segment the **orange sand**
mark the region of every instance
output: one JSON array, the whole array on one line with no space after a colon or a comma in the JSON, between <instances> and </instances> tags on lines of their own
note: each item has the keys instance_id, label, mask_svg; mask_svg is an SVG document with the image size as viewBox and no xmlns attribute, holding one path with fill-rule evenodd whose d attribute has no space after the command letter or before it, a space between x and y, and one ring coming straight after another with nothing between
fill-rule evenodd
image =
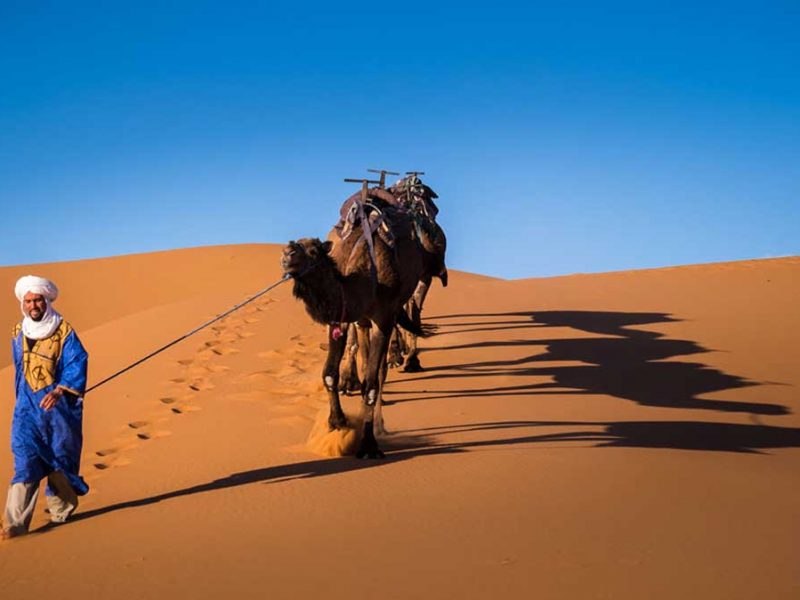
<instances>
[{"instance_id":1,"label":"orange sand","mask_svg":"<svg viewBox=\"0 0 800 600\"><path fill-rule=\"evenodd\" d=\"M0 543L0 587L4 597L64 595L82 598L413 598L623 598L800 598L800 418L798 414L800 315L800 257L595 275L507 281L455 272L446 290L435 284L424 315L440 333L422 342L424 374L391 373L386 392L387 460L370 462L315 456L305 442L325 402L320 379L324 331L311 322L286 285L91 394L86 399L83 472L92 489L71 524L47 530L42 500L30 536ZM90 379L95 382L278 279L278 245L242 245L0 269L0 320L9 330L20 313L11 289L17 277L31 272L53 278L63 291L56 306L77 329L91 355ZM8 448L14 374L7 343L0 354L0 446ZM0 479L12 476L11 454L0 451ZM345 409L356 414L359 401L349 398Z\"/></svg>"}]
</instances>

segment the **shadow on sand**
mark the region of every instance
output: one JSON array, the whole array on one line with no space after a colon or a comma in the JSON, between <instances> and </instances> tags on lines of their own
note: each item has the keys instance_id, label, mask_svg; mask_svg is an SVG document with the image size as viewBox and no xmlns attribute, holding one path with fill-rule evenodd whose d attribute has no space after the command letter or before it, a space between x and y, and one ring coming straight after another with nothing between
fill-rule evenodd
<instances>
[{"instance_id":1,"label":"shadow on sand","mask_svg":"<svg viewBox=\"0 0 800 600\"><path fill-rule=\"evenodd\" d=\"M549 378L548 382L487 388L464 388L437 390L435 395L413 395L402 402L438 399L459 396L477 397L518 395L589 394L608 395L632 401L644 406L741 412L765 415L783 415L789 412L785 405L706 399L699 396L724 390L761 385L735 375L730 375L697 362L666 361L672 357L694 355L711 351L692 341L664 339L661 333L630 328L647 324L678 322L666 313L638 313L579 311L539 311L528 312L464 314L438 316L439 337L454 333L565 327L580 331L598 334L603 337L488 341L430 348L436 350L479 348L489 350L496 348L519 348L523 356L506 360L486 360L427 369L424 375L395 381L454 380L477 377L516 376ZM471 328L474 322L447 322L458 318L478 318L489 328ZM548 366L552 362L574 362L580 364L564 366ZM383 392L387 395L400 393L390 389ZM500 321L485 320L499 316Z\"/></svg>"},{"instance_id":2,"label":"shadow on sand","mask_svg":"<svg viewBox=\"0 0 800 600\"><path fill-rule=\"evenodd\" d=\"M390 450L385 460L359 460L354 458L322 459L246 471L201 484L143 498L119 503L77 514L69 523L74 523L119 511L147 506L177 498L254 484L275 484L301 479L317 478L390 465L402 461L418 458L467 452L487 448L510 448L545 443L550 447L558 442L588 442L594 447L622 447L763 454L766 449L800 448L800 429L765 426L688 421L680 422L654 421L598 422L512 421L459 425L401 432L405 445ZM492 432L492 439L454 442L438 441L450 435L466 432ZM501 432L528 430L525 434L511 437L494 437ZM553 427L574 429L573 431L553 433L545 430ZM51 528L47 526L36 531L41 533Z\"/></svg>"},{"instance_id":3,"label":"shadow on sand","mask_svg":"<svg viewBox=\"0 0 800 600\"><path fill-rule=\"evenodd\" d=\"M456 331L476 331L474 323L440 323L458 317L504 318L477 323L490 326L485 330L566 327L602 335L596 338L489 341L437 349L512 347L536 349L536 353L508 360L493 360L429 369L430 374L414 377L413 381L501 375L550 376L553 382L485 389L455 389L423 397L413 397L407 401L460 396L491 396L537 394L607 394L649 406L707 409L765 414L785 414L788 409L779 405L700 399L700 394L760 384L695 363L659 362L670 357L702 353L710 351L691 341L662 339L663 334L629 328L633 326L677 321L667 314L567 311L438 316L440 332L436 339ZM585 443L593 447L618 447L764 454L769 449L800 447L800 429L751 424L736 424L693 421L634 421L610 422L547 421L514 421L455 425L401 432L400 444L386 443L387 459L382 461L365 461L352 458L322 459L245 471L205 483L91 510L74 516L71 523L188 496L255 484L274 484L296 480L323 477L386 466L411 459L468 452L488 448L510 448L540 444ZM471 433L482 434L483 439L453 442L446 439ZM583 363L575 366L531 366L550 361L574 361Z\"/></svg>"}]
</instances>

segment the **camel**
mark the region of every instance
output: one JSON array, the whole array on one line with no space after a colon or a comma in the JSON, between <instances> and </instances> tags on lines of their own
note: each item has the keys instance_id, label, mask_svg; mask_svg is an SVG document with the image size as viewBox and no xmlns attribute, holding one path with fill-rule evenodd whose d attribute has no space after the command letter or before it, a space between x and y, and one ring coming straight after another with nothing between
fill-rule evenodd
<instances>
[{"instance_id":1,"label":"camel","mask_svg":"<svg viewBox=\"0 0 800 600\"><path fill-rule=\"evenodd\" d=\"M405 307L410 319L421 328L421 312L433 278L438 277L445 288L448 283L448 273L445 263L446 237L442 229L435 220L438 209L432 199L438 197L434 191L420 180L417 173L412 173L392 186L388 190L411 215L417 236L423 249L423 274L411 298ZM398 352L390 360L399 365L405 362L405 372L418 372L423 370L418 355L417 336L409 331L401 341L398 331ZM407 356L404 360L395 356L401 352Z\"/></svg>"},{"instance_id":2,"label":"camel","mask_svg":"<svg viewBox=\"0 0 800 600\"><path fill-rule=\"evenodd\" d=\"M413 172L386 190L382 188L372 188L368 191L374 201L400 207L409 213L414 229L413 235L419 240L423 258L423 270L417 287L405 307L406 312L417 328L421 328L421 311L433 278L438 276L444 288L448 284L448 273L445 265L446 235L434 219L438 211L433 199L439 196L419 179L419 173ZM345 394L354 394L361 390L356 357L360 354L362 366L366 363L369 335L354 323L350 323L348 329L348 341L342 363L338 389ZM393 368L405 364L405 372L419 372L423 370L418 356L417 335L408 331L404 333L397 327L391 338L387 355L388 367Z\"/></svg>"},{"instance_id":3,"label":"camel","mask_svg":"<svg viewBox=\"0 0 800 600\"><path fill-rule=\"evenodd\" d=\"M357 458L380 458L384 456L378 445L374 429L376 405L380 406L380 390L386 371L386 354L391 334L397 323L419 335L425 333L410 320L403 307L413 293L423 273L423 255L407 216L387 205L381 209L391 225L392 245L382 235L373 235L374 262L360 221L353 225L352 234L341 240L332 229L326 242L311 237L289 242L283 251L280 265L294 280L293 295L304 303L307 312L314 321L329 326L328 352L322 375L330 406L328 422L330 430L345 428L348 422L341 408L339 394L339 367L348 339L347 324L353 322L370 327L369 347L361 389L363 428Z\"/></svg>"}]
</instances>

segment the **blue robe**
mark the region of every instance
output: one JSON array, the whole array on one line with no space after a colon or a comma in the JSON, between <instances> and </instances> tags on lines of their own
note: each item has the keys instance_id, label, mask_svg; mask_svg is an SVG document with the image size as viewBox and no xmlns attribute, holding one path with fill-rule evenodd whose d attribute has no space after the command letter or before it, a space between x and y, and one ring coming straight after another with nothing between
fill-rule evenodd
<instances>
[{"instance_id":1,"label":"blue robe","mask_svg":"<svg viewBox=\"0 0 800 600\"><path fill-rule=\"evenodd\" d=\"M11 437L15 471L12 483L38 482L55 470L64 473L77 495L87 494L89 487L79 474L79 467L82 444L82 431L83 395L87 379L88 355L74 331L64 320L50 338L38 340L30 351L19 323L14 329L12 348L16 374L15 380L16 398ZM61 400L48 412L38 406L44 396L58 386L66 390ZM47 494L55 493L48 487Z\"/></svg>"}]
</instances>

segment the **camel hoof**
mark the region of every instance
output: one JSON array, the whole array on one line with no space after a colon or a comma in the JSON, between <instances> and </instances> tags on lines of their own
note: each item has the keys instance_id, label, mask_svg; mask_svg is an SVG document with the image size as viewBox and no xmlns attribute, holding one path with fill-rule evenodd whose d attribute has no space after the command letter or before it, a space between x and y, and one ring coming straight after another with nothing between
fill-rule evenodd
<instances>
[{"instance_id":1,"label":"camel hoof","mask_svg":"<svg viewBox=\"0 0 800 600\"><path fill-rule=\"evenodd\" d=\"M356 455L356 458L361 459L384 459L385 455L379 448L375 447L371 449L360 448Z\"/></svg>"},{"instance_id":2,"label":"camel hoof","mask_svg":"<svg viewBox=\"0 0 800 600\"><path fill-rule=\"evenodd\" d=\"M405 361L403 354L396 347L390 350L387 356L387 364L388 368L396 368L403 365Z\"/></svg>"},{"instance_id":3,"label":"camel hoof","mask_svg":"<svg viewBox=\"0 0 800 600\"><path fill-rule=\"evenodd\" d=\"M423 372L424 370L420 363L419 359L415 356L408 359L404 368L404 372L411 373Z\"/></svg>"},{"instance_id":4,"label":"camel hoof","mask_svg":"<svg viewBox=\"0 0 800 600\"><path fill-rule=\"evenodd\" d=\"M339 387L339 391L349 396L355 395L361 392L361 383L355 380L341 383Z\"/></svg>"},{"instance_id":5,"label":"camel hoof","mask_svg":"<svg viewBox=\"0 0 800 600\"><path fill-rule=\"evenodd\" d=\"M341 416L340 418L336 418L332 417L328 420L329 431L333 431L348 428L348 422L345 416Z\"/></svg>"}]
</instances>

